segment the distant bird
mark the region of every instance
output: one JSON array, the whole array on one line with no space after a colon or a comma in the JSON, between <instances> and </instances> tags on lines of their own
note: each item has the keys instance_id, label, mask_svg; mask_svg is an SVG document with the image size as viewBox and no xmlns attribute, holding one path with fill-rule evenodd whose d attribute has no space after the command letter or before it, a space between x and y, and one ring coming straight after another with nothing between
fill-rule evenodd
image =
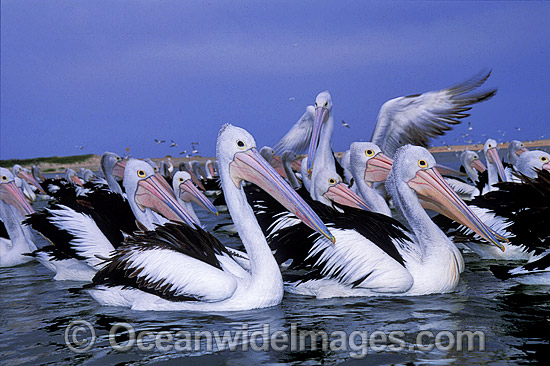
<instances>
[{"instance_id":1,"label":"distant bird","mask_svg":"<svg viewBox=\"0 0 550 366\"><path fill-rule=\"evenodd\" d=\"M198 142L191 142L191 145L200 145L200 143Z\"/></svg>"},{"instance_id":2,"label":"distant bird","mask_svg":"<svg viewBox=\"0 0 550 366\"><path fill-rule=\"evenodd\" d=\"M516 130L519 131L522 129L519 127L515 127Z\"/></svg>"},{"instance_id":3,"label":"distant bird","mask_svg":"<svg viewBox=\"0 0 550 366\"><path fill-rule=\"evenodd\" d=\"M171 140L170 148L171 147L176 147L179 145L173 140Z\"/></svg>"},{"instance_id":4,"label":"distant bird","mask_svg":"<svg viewBox=\"0 0 550 366\"><path fill-rule=\"evenodd\" d=\"M198 154L199 153L198 149L194 148L192 152L192 154Z\"/></svg>"},{"instance_id":5,"label":"distant bird","mask_svg":"<svg viewBox=\"0 0 550 366\"><path fill-rule=\"evenodd\" d=\"M471 122L468 122L468 130L470 131L474 130L473 129L471 125Z\"/></svg>"},{"instance_id":6,"label":"distant bird","mask_svg":"<svg viewBox=\"0 0 550 366\"><path fill-rule=\"evenodd\" d=\"M183 155L187 153L187 150L185 150L181 152L180 151L179 155Z\"/></svg>"},{"instance_id":7,"label":"distant bird","mask_svg":"<svg viewBox=\"0 0 550 366\"><path fill-rule=\"evenodd\" d=\"M82 150L88 146L85 145L81 146L77 145L75 145L75 148L77 148L81 150Z\"/></svg>"},{"instance_id":8,"label":"distant bird","mask_svg":"<svg viewBox=\"0 0 550 366\"><path fill-rule=\"evenodd\" d=\"M294 97L290 97L289 100L289 101L293 101L296 99Z\"/></svg>"},{"instance_id":9,"label":"distant bird","mask_svg":"<svg viewBox=\"0 0 550 366\"><path fill-rule=\"evenodd\" d=\"M347 123L343 120L341 121L342 123L342 127L350 128L349 124Z\"/></svg>"},{"instance_id":10,"label":"distant bird","mask_svg":"<svg viewBox=\"0 0 550 366\"><path fill-rule=\"evenodd\" d=\"M164 140L154 139L154 141L158 144L164 143L166 141Z\"/></svg>"}]
</instances>

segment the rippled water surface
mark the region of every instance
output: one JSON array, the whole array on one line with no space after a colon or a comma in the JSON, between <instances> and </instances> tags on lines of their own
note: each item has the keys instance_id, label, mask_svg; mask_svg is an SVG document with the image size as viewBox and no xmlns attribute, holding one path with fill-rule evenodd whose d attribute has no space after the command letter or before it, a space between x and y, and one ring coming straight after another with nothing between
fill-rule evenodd
<instances>
[{"instance_id":1,"label":"rippled water surface","mask_svg":"<svg viewBox=\"0 0 550 366\"><path fill-rule=\"evenodd\" d=\"M533 360L547 360L549 355L548 332L550 328L550 299L548 287L524 286L498 280L488 271L488 266L496 262L479 260L473 254L465 253L466 269L455 292L447 294L416 297L314 299L286 294L281 305L272 308L243 312L221 313L133 311L125 308L102 307L81 288L85 283L52 280L53 274L36 262L13 268L0 269L0 363L8 365L28 364L39 365L64 363L79 364L204 364L333 364L337 363L402 364L479 364L526 363ZM349 356L353 349L325 349L308 347L302 350L243 351L242 344L234 351L207 348L206 341L201 342L198 350L178 349L142 351L136 348L123 352L114 351L109 344L108 333L114 323L130 323L136 332L145 331L193 332L200 331L221 332L248 329L249 333L256 331L263 332L265 324L269 324L269 334L279 331L290 333L293 326L299 331L345 331L348 335L355 331L401 331L405 349L398 352L387 349L369 350L365 358L357 361ZM417 336L420 331L448 331L455 335L457 331L482 331L485 336L485 349L459 350L452 346L450 350L412 350ZM79 354L72 352L65 343L64 335L67 325L75 320L86 320L94 327L97 338L89 351ZM229 216L222 213L218 218L199 211L200 220L209 228L220 222L229 222ZM216 233L222 242L238 245L238 238ZM38 246L46 245L46 240L36 235ZM126 340L123 334L115 339L121 342Z\"/></svg>"}]
</instances>

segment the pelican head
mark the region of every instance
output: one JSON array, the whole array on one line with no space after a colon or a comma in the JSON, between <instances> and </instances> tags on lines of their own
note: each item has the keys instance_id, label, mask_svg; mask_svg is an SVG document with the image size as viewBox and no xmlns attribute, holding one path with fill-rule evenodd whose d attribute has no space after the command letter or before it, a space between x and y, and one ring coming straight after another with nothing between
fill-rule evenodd
<instances>
[{"instance_id":1,"label":"pelican head","mask_svg":"<svg viewBox=\"0 0 550 366\"><path fill-rule=\"evenodd\" d=\"M460 160L466 171L468 175L472 181L477 182L479 179L479 173L483 173L487 169L484 165L479 158L478 154L474 152L469 150L464 150L460 156Z\"/></svg>"},{"instance_id":2,"label":"pelican head","mask_svg":"<svg viewBox=\"0 0 550 366\"><path fill-rule=\"evenodd\" d=\"M244 202L246 202L242 188L243 181L254 183L274 198L311 228L317 231L334 242L334 238L321 220L296 192L274 169L261 155L257 150L253 137L246 130L227 124L220 129L217 141L217 153L220 175L225 178L221 180L225 188L232 185L241 191ZM225 192L229 198L230 192Z\"/></svg>"},{"instance_id":3,"label":"pelican head","mask_svg":"<svg viewBox=\"0 0 550 366\"><path fill-rule=\"evenodd\" d=\"M436 169L436 162L432 155L425 148L417 146L407 145L398 150L394 162L393 167L388 180L401 181L406 182L409 187L415 191L419 199L423 201L423 206L441 213L450 218L468 227L489 242L504 250L503 246L497 239L497 235L477 217L474 213L467 205L453 190Z\"/></svg>"},{"instance_id":4,"label":"pelican head","mask_svg":"<svg viewBox=\"0 0 550 366\"><path fill-rule=\"evenodd\" d=\"M271 161L275 155L275 151L271 147L267 146L265 146L260 149L260 153L261 155L266 161L271 162Z\"/></svg>"},{"instance_id":5,"label":"pelican head","mask_svg":"<svg viewBox=\"0 0 550 366\"><path fill-rule=\"evenodd\" d=\"M356 171L363 172L365 182L371 186L376 182L381 182L385 181L392 167L393 160L382 153L380 148L376 144L369 142L353 142L350 147L350 161L351 165Z\"/></svg>"},{"instance_id":6,"label":"pelican head","mask_svg":"<svg viewBox=\"0 0 550 366\"><path fill-rule=\"evenodd\" d=\"M125 162L116 154L111 152L106 152L101 156L100 163L100 168L102 172L104 177L107 178L110 174L119 179L123 179L124 175Z\"/></svg>"},{"instance_id":7,"label":"pelican head","mask_svg":"<svg viewBox=\"0 0 550 366\"><path fill-rule=\"evenodd\" d=\"M513 140L508 144L507 158L510 163L515 166L517 163L519 158L524 152L528 151L528 150L522 142L517 140Z\"/></svg>"},{"instance_id":8,"label":"pelican head","mask_svg":"<svg viewBox=\"0 0 550 366\"><path fill-rule=\"evenodd\" d=\"M191 175L187 172L179 171L174 174L172 183L174 192L181 200L185 202L189 202L193 201L208 211L218 215L218 211L215 207L201 191L193 184Z\"/></svg>"},{"instance_id":9,"label":"pelican head","mask_svg":"<svg viewBox=\"0 0 550 366\"><path fill-rule=\"evenodd\" d=\"M371 209L366 202L362 198L352 191L349 188L342 180L339 175L329 171L323 170L314 176L315 181L316 199L330 206L334 202L344 206L348 206L364 210L371 211Z\"/></svg>"},{"instance_id":10,"label":"pelican head","mask_svg":"<svg viewBox=\"0 0 550 366\"><path fill-rule=\"evenodd\" d=\"M83 183L77 175L75 171L73 169L67 168L65 174L68 181L73 183L74 184L79 186L83 186Z\"/></svg>"},{"instance_id":11,"label":"pelican head","mask_svg":"<svg viewBox=\"0 0 550 366\"><path fill-rule=\"evenodd\" d=\"M311 175L312 169L314 164L315 156L317 149L322 128L326 122L327 122L332 111L332 102L330 94L327 90L317 95L314 107L315 108L314 115L313 129L310 143L308 151L308 155L307 170L309 175Z\"/></svg>"},{"instance_id":12,"label":"pelican head","mask_svg":"<svg viewBox=\"0 0 550 366\"><path fill-rule=\"evenodd\" d=\"M16 185L15 181L15 177L11 171L5 168L0 168L0 200L9 205L14 207L24 216L30 214L34 212L34 210L25 197L20 189Z\"/></svg>"},{"instance_id":13,"label":"pelican head","mask_svg":"<svg viewBox=\"0 0 550 366\"><path fill-rule=\"evenodd\" d=\"M12 168L12 172L14 176L25 180L29 183L36 187L42 194L46 194L46 193L43 189L39 183L29 171L18 164L15 164Z\"/></svg>"},{"instance_id":14,"label":"pelican head","mask_svg":"<svg viewBox=\"0 0 550 366\"><path fill-rule=\"evenodd\" d=\"M175 195L166 181L152 166L144 161L130 158L126 164L123 183L129 200L133 202L141 212L145 213L146 209L150 209L160 214L168 219L185 223L191 225L196 224L194 220L177 201Z\"/></svg>"},{"instance_id":15,"label":"pelican head","mask_svg":"<svg viewBox=\"0 0 550 366\"><path fill-rule=\"evenodd\" d=\"M537 170L545 170L550 171L550 154L543 151L537 150L523 152L518 160L517 167L518 171L527 176L533 178L537 178Z\"/></svg>"},{"instance_id":16,"label":"pelican head","mask_svg":"<svg viewBox=\"0 0 550 366\"><path fill-rule=\"evenodd\" d=\"M501 161L499 157L498 152L497 142L493 139L488 139L484 145L484 152L487 160L487 164L491 164L495 166L497 170L499 176L502 181L506 182L506 175Z\"/></svg>"},{"instance_id":17,"label":"pelican head","mask_svg":"<svg viewBox=\"0 0 550 366\"><path fill-rule=\"evenodd\" d=\"M142 160L144 161L150 165L153 169L155 173L159 172L159 168L158 164L151 159L150 158L146 158Z\"/></svg>"}]
</instances>

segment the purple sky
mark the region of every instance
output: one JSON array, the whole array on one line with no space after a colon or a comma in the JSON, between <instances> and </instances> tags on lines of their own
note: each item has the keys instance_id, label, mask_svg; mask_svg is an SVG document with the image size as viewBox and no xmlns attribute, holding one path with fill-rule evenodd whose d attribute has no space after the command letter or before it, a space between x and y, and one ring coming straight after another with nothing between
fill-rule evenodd
<instances>
[{"instance_id":1,"label":"purple sky","mask_svg":"<svg viewBox=\"0 0 550 366\"><path fill-rule=\"evenodd\" d=\"M318 1L151 1L3 0L1 4L1 112L0 159L103 152L108 150L123 154L128 146L132 155L160 157L190 149L190 143L198 140L201 156L214 156L217 131L226 121L247 129L255 136L258 146L274 144L300 116L320 91L329 90L333 98L336 127L333 142L336 151L346 150L351 142L370 138L380 106L390 98L451 86L487 69L494 70L486 86L499 88L494 99L474 107L470 118L435 144L455 144L471 138L477 143L484 133L498 140L548 138L550 134L550 36L550 2L418 2ZM178 148L155 144L153 138L177 141ZM349 123L350 129L338 127L342 119ZM466 131L474 137L460 138ZM467 131L469 121L474 130Z\"/></svg>"}]
</instances>

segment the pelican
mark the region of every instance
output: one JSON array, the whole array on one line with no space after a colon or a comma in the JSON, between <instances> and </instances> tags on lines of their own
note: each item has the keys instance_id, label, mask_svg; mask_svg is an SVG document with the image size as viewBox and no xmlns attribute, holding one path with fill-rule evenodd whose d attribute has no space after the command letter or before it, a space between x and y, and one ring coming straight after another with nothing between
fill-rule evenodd
<instances>
[{"instance_id":1,"label":"pelican","mask_svg":"<svg viewBox=\"0 0 550 366\"><path fill-rule=\"evenodd\" d=\"M521 284L528 285L550 285L550 250L548 250L537 259L521 266L517 267L506 265L491 265L490 269L496 277L505 280L509 279Z\"/></svg>"},{"instance_id":2,"label":"pelican","mask_svg":"<svg viewBox=\"0 0 550 366\"><path fill-rule=\"evenodd\" d=\"M396 98L388 101L383 104L378 115L377 122L370 141L377 144L387 156L392 157L398 147L408 144L427 146L431 138L442 135L454 125L460 123L460 119L470 116L465 112L470 110L472 105L489 99L496 94L496 89L477 93L473 91L484 84L490 75L490 72L474 76L474 77L462 83L442 90ZM327 160L330 149L330 140L334 127L334 120L332 116L332 101L329 93L325 91L317 96L315 106L308 106L305 113L300 119L279 141L275 146L275 152L279 153L285 150L292 150L299 154L304 152L308 147L309 155L308 171L310 172L315 162L319 157L315 154L316 149L321 152L320 159Z\"/></svg>"},{"instance_id":3,"label":"pelican","mask_svg":"<svg viewBox=\"0 0 550 366\"><path fill-rule=\"evenodd\" d=\"M109 191L100 197L90 195L88 201L83 197L66 199L30 216L26 222L52 242L52 245L41 248L32 254L44 265L56 273L54 280L71 280L90 281L102 263L123 240L123 232L128 234L136 230L135 220L148 230L152 230L158 225L165 224L170 220L184 222L190 225L198 224L177 202L176 198L164 179L148 163L134 159L129 159L124 170L124 184L129 201L120 202L121 196Z\"/></svg>"},{"instance_id":4,"label":"pelican","mask_svg":"<svg viewBox=\"0 0 550 366\"><path fill-rule=\"evenodd\" d=\"M483 148L487 164L488 180L487 185L482 189L482 194L498 189L494 185L500 181L506 182L506 175L501 161L498 154L498 149L497 142L493 139L488 139L485 143Z\"/></svg>"},{"instance_id":5,"label":"pelican","mask_svg":"<svg viewBox=\"0 0 550 366\"><path fill-rule=\"evenodd\" d=\"M469 150L464 150L460 156L460 160L465 171L471 183L470 184L456 178L446 177L446 180L456 193L460 195L464 199L472 199L476 196L479 195L484 186L488 183L487 169L480 159L477 153Z\"/></svg>"},{"instance_id":6,"label":"pelican","mask_svg":"<svg viewBox=\"0 0 550 366\"><path fill-rule=\"evenodd\" d=\"M297 155L293 152L288 150L284 152L281 157L282 165L284 170L288 181L293 188L297 191L301 186L301 184L297 178L292 168L292 163L298 159Z\"/></svg>"},{"instance_id":7,"label":"pelican","mask_svg":"<svg viewBox=\"0 0 550 366\"><path fill-rule=\"evenodd\" d=\"M243 192L243 181L249 181L265 189L312 228L326 236L331 242L334 238L313 211L258 153L254 139L245 130L227 124L220 129L217 142L217 156L222 187L231 214L250 259L250 271L244 270L232 257L223 245L202 229L170 224L151 232L133 237L109 259L105 266L94 278L95 288L88 291L102 305L126 306L139 310L175 310L230 311L254 309L278 305L283 298L283 283L281 273Z\"/></svg>"},{"instance_id":8,"label":"pelican","mask_svg":"<svg viewBox=\"0 0 550 366\"><path fill-rule=\"evenodd\" d=\"M382 150L376 144L368 142L353 142L350 147L350 169L357 189L361 196L374 211L388 216L392 216L391 211L385 199L374 187L374 183L384 182L392 167L393 161L380 151Z\"/></svg>"},{"instance_id":9,"label":"pelican","mask_svg":"<svg viewBox=\"0 0 550 366\"><path fill-rule=\"evenodd\" d=\"M517 170L517 165L519 158L523 152L529 151L522 142L517 140L512 140L508 146L507 153L507 157L508 163L503 163L504 167L507 181L520 183L522 181L513 174L514 170Z\"/></svg>"},{"instance_id":10,"label":"pelican","mask_svg":"<svg viewBox=\"0 0 550 366\"><path fill-rule=\"evenodd\" d=\"M40 184L32 174L26 169L22 168L19 164L15 164L12 168L12 171L13 175L27 182L31 185L42 194L46 194L46 193L43 189Z\"/></svg>"},{"instance_id":11,"label":"pelican","mask_svg":"<svg viewBox=\"0 0 550 366\"><path fill-rule=\"evenodd\" d=\"M517 164L522 183L507 182L497 184L498 189L476 197L470 203L470 208L489 226L500 235L509 239L509 243L503 244L506 249L504 252L495 250L490 246L475 241L476 237L471 231L459 225L458 230L470 238L473 234L475 239L464 242L468 247L482 258L487 259L514 260L536 260L547 247L546 238L550 236L548 229L550 222L546 219L550 213L550 171L550 154L535 150L522 153Z\"/></svg>"},{"instance_id":12,"label":"pelican","mask_svg":"<svg viewBox=\"0 0 550 366\"><path fill-rule=\"evenodd\" d=\"M268 237L276 253L290 249L283 243L291 237L297 239L307 246L305 262L311 266L309 272L296 281L287 283L286 288L289 292L322 297L385 295L420 295L453 291L456 286L464 266L463 258L458 249L431 220L422 207L419 199L428 200L451 216L458 218L494 245L503 248L493 234L452 190L437 171L435 160L425 148L408 145L397 150L393 166L387 180L387 187L397 207L410 225L412 233L396 220L381 214L345 208L342 215L326 207L313 206L336 238L334 246L321 237L290 227ZM281 216L270 226L274 229L284 220L291 220L288 216ZM286 260L287 256L279 259Z\"/></svg>"},{"instance_id":13,"label":"pelican","mask_svg":"<svg viewBox=\"0 0 550 366\"><path fill-rule=\"evenodd\" d=\"M191 176L188 172L182 171L177 171L173 177L173 189L178 202L193 219L194 222L200 225L200 221L193 208L191 202L193 201L208 211L218 215L218 212L214 205L196 188L192 181Z\"/></svg>"},{"instance_id":14,"label":"pelican","mask_svg":"<svg viewBox=\"0 0 550 366\"><path fill-rule=\"evenodd\" d=\"M33 213L33 209L25 198L22 192L15 184L15 176L7 168L0 168L0 218L4 225L9 238L0 237L0 267L10 267L25 263L33 259L33 258L24 254L30 254L36 247L33 241L33 237L28 228L22 226L21 223L25 215Z\"/></svg>"}]
</instances>

